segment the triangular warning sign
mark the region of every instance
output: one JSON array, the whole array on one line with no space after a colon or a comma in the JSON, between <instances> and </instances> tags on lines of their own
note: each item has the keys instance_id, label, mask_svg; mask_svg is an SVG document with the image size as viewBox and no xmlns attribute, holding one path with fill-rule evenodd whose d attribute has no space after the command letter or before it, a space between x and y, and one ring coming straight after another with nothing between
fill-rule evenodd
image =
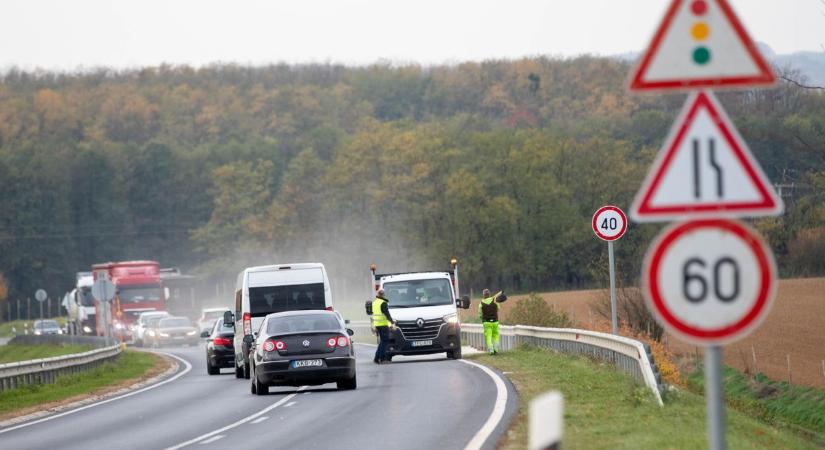
<instances>
[{"instance_id":1,"label":"triangular warning sign","mask_svg":"<svg viewBox=\"0 0 825 450\"><path fill-rule=\"evenodd\" d=\"M704 217L750 217L782 214L783 204L746 144L713 94L708 91L699 91L689 97L634 201L630 211L631 218L637 222L651 222Z\"/></svg>"},{"instance_id":2,"label":"triangular warning sign","mask_svg":"<svg viewBox=\"0 0 825 450\"><path fill-rule=\"evenodd\" d=\"M645 53L633 73L630 83L630 90L667 90L703 87L736 87L772 84L776 82L775 76L726 0L673 0Z\"/></svg>"}]
</instances>

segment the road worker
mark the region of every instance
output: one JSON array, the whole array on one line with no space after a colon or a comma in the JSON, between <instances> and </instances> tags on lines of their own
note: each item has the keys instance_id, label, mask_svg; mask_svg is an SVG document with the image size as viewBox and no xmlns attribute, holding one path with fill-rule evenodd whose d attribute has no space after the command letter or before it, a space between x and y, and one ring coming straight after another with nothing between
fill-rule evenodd
<instances>
[{"instance_id":1,"label":"road worker","mask_svg":"<svg viewBox=\"0 0 825 450\"><path fill-rule=\"evenodd\" d=\"M382 287L377 291L377 295L372 304L372 326L379 338L379 341L373 361L378 365L391 362L387 356L387 349L389 341L389 337L390 327L394 327L395 323L390 314L388 306L388 301L384 296L385 293Z\"/></svg>"},{"instance_id":2,"label":"road worker","mask_svg":"<svg viewBox=\"0 0 825 450\"><path fill-rule=\"evenodd\" d=\"M499 320L499 311L502 302L508 299L502 290L494 295L490 295L490 290L485 288L482 293L482 299L479 305L479 317L483 324L483 328L486 346L488 353L492 355L496 354L500 349Z\"/></svg>"}]
</instances>

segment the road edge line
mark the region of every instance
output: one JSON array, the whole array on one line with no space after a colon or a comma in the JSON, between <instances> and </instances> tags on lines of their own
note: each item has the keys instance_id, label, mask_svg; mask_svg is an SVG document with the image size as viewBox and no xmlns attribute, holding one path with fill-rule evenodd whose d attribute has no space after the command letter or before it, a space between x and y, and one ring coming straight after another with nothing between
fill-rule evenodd
<instances>
[{"instance_id":1,"label":"road edge line","mask_svg":"<svg viewBox=\"0 0 825 450\"><path fill-rule=\"evenodd\" d=\"M482 427L477 432L470 441L464 448L464 450L479 450L487 441L500 423L504 416L508 399L508 393L506 385L500 376L492 370L482 364L462 359L457 361L476 367L480 369L493 379L497 390L496 400L492 412Z\"/></svg>"},{"instance_id":2,"label":"road edge line","mask_svg":"<svg viewBox=\"0 0 825 450\"><path fill-rule=\"evenodd\" d=\"M150 353L162 354L173 358L184 364L184 370L169 378L131 392L107 398L66 411L44 417L40 419L25 422L5 428L0 428L0 434L6 433L12 431L41 423L45 422L108 403L135 395L161 386L176 380L187 373L192 369L192 365L187 361L175 355L164 352L154 351Z\"/></svg>"},{"instance_id":3,"label":"road edge line","mask_svg":"<svg viewBox=\"0 0 825 450\"><path fill-rule=\"evenodd\" d=\"M307 386L301 386L293 393L288 395L277 402L255 413L223 427L176 445L163 449L166 450L176 450L202 441L211 437L249 422L281 405L295 397L300 392L307 388Z\"/></svg>"}]
</instances>

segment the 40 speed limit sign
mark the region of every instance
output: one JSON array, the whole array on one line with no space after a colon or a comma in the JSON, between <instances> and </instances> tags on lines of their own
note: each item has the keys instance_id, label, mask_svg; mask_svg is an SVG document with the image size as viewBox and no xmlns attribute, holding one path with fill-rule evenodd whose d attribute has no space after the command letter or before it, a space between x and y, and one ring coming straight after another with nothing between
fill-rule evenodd
<instances>
[{"instance_id":1,"label":"40 speed limit sign","mask_svg":"<svg viewBox=\"0 0 825 450\"><path fill-rule=\"evenodd\" d=\"M646 254L642 274L643 293L650 309L661 324L670 332L690 342L704 346L717 345L734 341L748 335L768 314L776 292L776 268L772 252L754 230L740 222L720 219L709 219L674 224L661 233Z\"/></svg>"},{"instance_id":2,"label":"40 speed limit sign","mask_svg":"<svg viewBox=\"0 0 825 450\"><path fill-rule=\"evenodd\" d=\"M598 209L593 216L592 221L592 228L597 237L606 241L612 241L617 240L623 236L627 229L627 217L621 209L612 205L607 205Z\"/></svg>"}]
</instances>

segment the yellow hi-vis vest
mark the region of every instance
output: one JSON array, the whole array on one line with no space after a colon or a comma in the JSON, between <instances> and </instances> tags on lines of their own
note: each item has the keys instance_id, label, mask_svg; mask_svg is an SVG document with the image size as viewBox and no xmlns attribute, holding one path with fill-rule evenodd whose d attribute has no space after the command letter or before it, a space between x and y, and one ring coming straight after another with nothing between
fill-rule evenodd
<instances>
[{"instance_id":1,"label":"yellow hi-vis vest","mask_svg":"<svg viewBox=\"0 0 825 450\"><path fill-rule=\"evenodd\" d=\"M384 315L381 309L382 304L386 302L383 298L376 298L372 304L372 316L373 326L377 327L382 326L388 326L389 324L388 318Z\"/></svg>"}]
</instances>

